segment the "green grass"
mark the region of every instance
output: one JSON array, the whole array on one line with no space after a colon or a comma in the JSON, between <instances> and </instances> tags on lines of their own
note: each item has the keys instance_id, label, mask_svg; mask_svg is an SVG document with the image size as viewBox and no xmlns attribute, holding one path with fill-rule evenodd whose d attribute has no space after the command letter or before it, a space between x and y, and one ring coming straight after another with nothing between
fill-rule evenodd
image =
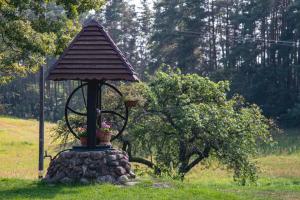
<instances>
[{"instance_id":1,"label":"green grass","mask_svg":"<svg viewBox=\"0 0 300 200\"><path fill-rule=\"evenodd\" d=\"M4 117L0 117L0 177L25 178L33 178L37 176L38 150L38 122L35 120L24 120L12 118ZM48 149L48 148L52 149L49 138L49 130L52 125L46 122L46 129L45 148Z\"/></svg>"},{"instance_id":2,"label":"green grass","mask_svg":"<svg viewBox=\"0 0 300 200\"><path fill-rule=\"evenodd\" d=\"M51 198L60 199L121 199L119 200L128 199L199 199L241 199L237 195L229 193L225 191L217 191L208 187L188 186L174 184L171 188L166 189L162 188L161 189L152 187L151 183L142 183L133 187L122 187L110 185L98 185L82 186L78 185L68 186L61 185L51 186L44 185L35 181L5 180L0 181L0 188L5 188L5 190L0 189L0 199L53 199Z\"/></svg>"},{"instance_id":3,"label":"green grass","mask_svg":"<svg viewBox=\"0 0 300 200\"><path fill-rule=\"evenodd\" d=\"M163 179L154 179L142 177L139 185L128 187L123 187L106 184L107 185L91 185L87 186L77 185L45 185L36 180L37 174L38 148L38 123L34 120L23 120L5 117L0 117L0 199L90 199L187 199L223 199L275 199L300 200L300 142L297 130L287 131L286 135L276 138L279 140L276 148L268 149L268 153L263 156L256 159L260 170L259 174L260 178L257 185L247 186L240 186L232 181L232 174L224 169L214 161L208 169L206 165L200 165L193 169L187 176L184 182L175 181ZM50 149L53 155L55 145L51 144L49 138L49 130L53 125L47 122L46 127L46 149ZM169 188L155 188L153 184L158 182L163 182L170 186ZM294 150L289 150L292 144Z\"/></svg>"},{"instance_id":4,"label":"green grass","mask_svg":"<svg viewBox=\"0 0 300 200\"><path fill-rule=\"evenodd\" d=\"M276 142L276 143L271 146L269 145L264 145L260 146L259 150L261 155L267 155L274 154L272 155L290 154L300 152L300 129L289 129L282 132L277 132L273 133L273 137Z\"/></svg>"},{"instance_id":5,"label":"green grass","mask_svg":"<svg viewBox=\"0 0 300 200\"><path fill-rule=\"evenodd\" d=\"M171 188L154 188L151 181L143 181L138 185L131 187L123 187L106 184L104 185L91 185L87 186L77 185L57 185L53 186L43 184L37 181L31 180L9 179L0 179L0 199L75 199L127 199L195 199L199 200L204 199L223 199L221 200L248 199L300 199L300 182L282 179L276 181L272 180L262 180L259 182L259 186L238 186L229 182L213 183L182 183L174 181L167 181Z\"/></svg>"}]
</instances>

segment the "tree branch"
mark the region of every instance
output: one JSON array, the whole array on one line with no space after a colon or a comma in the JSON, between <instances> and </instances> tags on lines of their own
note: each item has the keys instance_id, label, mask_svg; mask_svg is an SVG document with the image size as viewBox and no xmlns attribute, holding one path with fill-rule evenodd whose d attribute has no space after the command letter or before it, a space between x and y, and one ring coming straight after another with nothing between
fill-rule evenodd
<instances>
[{"instance_id":1,"label":"tree branch","mask_svg":"<svg viewBox=\"0 0 300 200\"><path fill-rule=\"evenodd\" d=\"M171 125L173 128L179 131L180 131L179 127L176 126L171 117L171 116L162 111L150 110L146 110L146 112L154 113L159 114L165 118Z\"/></svg>"},{"instance_id":2,"label":"tree branch","mask_svg":"<svg viewBox=\"0 0 300 200\"><path fill-rule=\"evenodd\" d=\"M156 168L154 164L155 163L153 163L150 161L143 158L138 157L134 157L130 156L132 157L129 156L129 161L132 162L140 163L145 165L149 167L150 168L154 169Z\"/></svg>"},{"instance_id":3,"label":"tree branch","mask_svg":"<svg viewBox=\"0 0 300 200\"><path fill-rule=\"evenodd\" d=\"M4 36L2 32L1 31L1 35L3 43L5 44L10 48L11 48L12 51L20 53L22 52L18 50L13 47L11 43L6 41Z\"/></svg>"},{"instance_id":4,"label":"tree branch","mask_svg":"<svg viewBox=\"0 0 300 200\"><path fill-rule=\"evenodd\" d=\"M199 154L198 158L197 158L190 163L181 170L180 173L184 175L185 174L189 171L196 165L205 158L207 158L209 155L209 153L211 149L210 145L206 145L206 147L205 147L203 152L198 152L198 156Z\"/></svg>"},{"instance_id":5,"label":"tree branch","mask_svg":"<svg viewBox=\"0 0 300 200\"><path fill-rule=\"evenodd\" d=\"M161 170L152 162L143 158L137 157L132 156L132 146L129 140L127 140L122 137L120 139L123 143L123 145L122 150L127 152L129 159L130 162L134 162L143 164L149 167L150 168L154 169L154 172L159 175Z\"/></svg>"}]
</instances>

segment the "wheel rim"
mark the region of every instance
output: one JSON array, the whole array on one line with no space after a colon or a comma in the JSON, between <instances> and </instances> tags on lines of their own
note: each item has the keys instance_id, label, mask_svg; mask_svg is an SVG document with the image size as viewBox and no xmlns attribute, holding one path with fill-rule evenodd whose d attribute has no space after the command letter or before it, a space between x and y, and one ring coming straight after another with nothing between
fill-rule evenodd
<instances>
[{"instance_id":1,"label":"wheel rim","mask_svg":"<svg viewBox=\"0 0 300 200\"><path fill-rule=\"evenodd\" d=\"M112 90L118 94L121 100L123 96L121 92L114 86L108 83L104 82L100 82L98 85L98 91L96 91L98 94L99 101L98 102L97 108L101 111L99 116L97 118L97 122L99 126L101 126L102 116L103 115L109 115L116 116L120 119L122 120L121 126L122 127L116 130L118 131L116 135L112 137L111 141L113 141L122 135L127 125L128 119L128 108L123 100L122 101L122 107L125 108L123 114L113 110L106 110L102 109L103 100L102 91L104 86L108 87L107 88ZM75 94L79 92L80 89L82 92L82 97L84 101L85 109L87 110L86 98L85 97L84 91L84 87L87 87L87 83L85 83L78 86L78 87L74 89L68 98L65 107L65 118L66 124L68 128L71 133L75 138L79 139L79 137L70 124L69 115L70 112L76 115L81 116L87 118L87 113L85 112L81 112L77 111L74 109L69 105L71 101Z\"/></svg>"}]
</instances>

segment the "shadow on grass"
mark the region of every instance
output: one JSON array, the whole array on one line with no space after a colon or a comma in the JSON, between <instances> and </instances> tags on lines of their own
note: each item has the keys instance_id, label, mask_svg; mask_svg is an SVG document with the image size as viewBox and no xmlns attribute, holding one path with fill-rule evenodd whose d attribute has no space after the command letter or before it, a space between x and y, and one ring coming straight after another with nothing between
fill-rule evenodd
<instances>
[{"instance_id":1,"label":"shadow on grass","mask_svg":"<svg viewBox=\"0 0 300 200\"><path fill-rule=\"evenodd\" d=\"M9 179L0 179L0 199L20 199L18 198L27 199L54 199L57 194L62 195L68 195L71 193L76 195L77 191L73 189L72 190L73 186L59 185L50 185L46 184L36 181L32 182L32 181L17 180L17 179L13 180Z\"/></svg>"}]
</instances>

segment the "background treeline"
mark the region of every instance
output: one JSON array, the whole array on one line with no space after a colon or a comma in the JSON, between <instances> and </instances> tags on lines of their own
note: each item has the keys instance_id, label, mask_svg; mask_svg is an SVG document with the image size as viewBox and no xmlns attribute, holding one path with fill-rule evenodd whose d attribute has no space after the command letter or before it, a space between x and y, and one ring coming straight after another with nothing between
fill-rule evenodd
<instances>
[{"instance_id":1,"label":"background treeline","mask_svg":"<svg viewBox=\"0 0 300 200\"><path fill-rule=\"evenodd\" d=\"M142 0L142 4L138 8L127 1L117 0L112 0L107 2L106 6L101 10L86 14L81 16L82 21L89 17L96 17L107 29L120 48L131 62L142 79L146 79L148 73L152 73L163 63L180 69L185 73L197 73L204 76L208 76L213 80L231 80L231 94L240 93L250 102L258 104L263 110L264 114L278 120L285 125L297 126L300 119L300 84L300 0L159 0L155 0L153 6L149 0ZM16 79L12 83L0 86L1 113L22 117L38 117L38 74L31 74L27 77ZM77 84L76 82L46 82L46 111L47 119L55 121L62 117L64 105L67 97ZM48 65L53 62L54 58L48 58Z\"/></svg>"}]
</instances>

